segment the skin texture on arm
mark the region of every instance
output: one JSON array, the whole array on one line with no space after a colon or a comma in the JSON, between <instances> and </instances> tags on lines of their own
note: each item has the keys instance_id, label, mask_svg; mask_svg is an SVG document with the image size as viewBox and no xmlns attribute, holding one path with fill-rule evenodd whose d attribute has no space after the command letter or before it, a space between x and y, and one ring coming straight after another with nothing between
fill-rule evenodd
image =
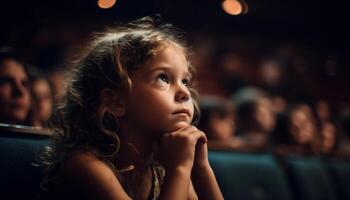
<instances>
[{"instance_id":1,"label":"skin texture on arm","mask_svg":"<svg viewBox=\"0 0 350 200\"><path fill-rule=\"evenodd\" d=\"M190 186L190 171L184 168L179 167L172 170L167 171L164 180L160 195L159 200L183 200L188 199L189 190Z\"/></svg>"},{"instance_id":2,"label":"skin texture on arm","mask_svg":"<svg viewBox=\"0 0 350 200\"><path fill-rule=\"evenodd\" d=\"M188 200L198 200L198 197L194 189L192 181L191 180L190 186L188 198Z\"/></svg>"},{"instance_id":3,"label":"skin texture on arm","mask_svg":"<svg viewBox=\"0 0 350 200\"><path fill-rule=\"evenodd\" d=\"M119 200L131 200L122 187L115 175L109 167L104 163L96 158L92 154L86 153L78 153L69 158L64 173L65 178L68 180L70 189L76 191L76 193L80 193L83 197L90 199Z\"/></svg>"}]
</instances>

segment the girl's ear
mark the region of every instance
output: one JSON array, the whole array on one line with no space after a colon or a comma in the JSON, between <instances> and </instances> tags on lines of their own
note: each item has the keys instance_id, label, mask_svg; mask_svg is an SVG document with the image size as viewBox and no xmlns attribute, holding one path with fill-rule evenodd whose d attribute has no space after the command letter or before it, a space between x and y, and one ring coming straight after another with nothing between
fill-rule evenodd
<instances>
[{"instance_id":1,"label":"girl's ear","mask_svg":"<svg viewBox=\"0 0 350 200\"><path fill-rule=\"evenodd\" d=\"M107 106L107 110L112 113L116 115L114 116L120 117L124 116L125 112L125 104L121 97L117 94L117 92L109 88L104 88L100 93L99 99L100 99L101 104L105 104Z\"/></svg>"}]
</instances>

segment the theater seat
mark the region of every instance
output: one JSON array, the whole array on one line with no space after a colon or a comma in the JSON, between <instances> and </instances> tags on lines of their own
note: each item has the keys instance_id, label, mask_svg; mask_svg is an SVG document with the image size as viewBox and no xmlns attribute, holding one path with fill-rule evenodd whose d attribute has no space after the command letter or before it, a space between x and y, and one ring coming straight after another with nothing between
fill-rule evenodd
<instances>
[{"instance_id":1,"label":"theater seat","mask_svg":"<svg viewBox=\"0 0 350 200\"><path fill-rule=\"evenodd\" d=\"M333 200L337 199L337 194L335 186L333 181L326 167L324 162L318 157L292 156L288 156L284 158L290 177L291 184L295 192L297 199L306 200Z\"/></svg>"},{"instance_id":2,"label":"theater seat","mask_svg":"<svg viewBox=\"0 0 350 200\"><path fill-rule=\"evenodd\" d=\"M34 166L36 153L46 145L48 145L50 134L49 132L30 127L26 127L14 125L0 124L0 199L11 199L15 200L24 199L28 200L35 199L38 193L39 186L42 179L43 173L42 169Z\"/></svg>"},{"instance_id":3,"label":"theater seat","mask_svg":"<svg viewBox=\"0 0 350 200\"><path fill-rule=\"evenodd\" d=\"M345 200L349 200L350 198L350 188L349 190L350 182L350 163L349 161L339 160L330 160L326 163L328 163L328 165L330 172L333 176L340 195L340 199Z\"/></svg>"},{"instance_id":4,"label":"theater seat","mask_svg":"<svg viewBox=\"0 0 350 200\"><path fill-rule=\"evenodd\" d=\"M209 154L209 160L213 169L225 199L231 200L260 200L258 199L271 200L280 199L287 200L292 199L291 193L289 190L287 181L283 172L282 172L273 156L269 154L250 154L230 152L210 151Z\"/></svg>"}]
</instances>

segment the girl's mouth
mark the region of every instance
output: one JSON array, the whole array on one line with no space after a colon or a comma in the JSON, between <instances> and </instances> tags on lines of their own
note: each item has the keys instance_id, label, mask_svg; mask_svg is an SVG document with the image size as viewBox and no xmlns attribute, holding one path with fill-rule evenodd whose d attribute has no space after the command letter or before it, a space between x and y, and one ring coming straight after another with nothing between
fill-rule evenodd
<instances>
[{"instance_id":1,"label":"girl's mouth","mask_svg":"<svg viewBox=\"0 0 350 200\"><path fill-rule=\"evenodd\" d=\"M186 109L179 109L181 110L177 110L171 114L175 115L186 115L190 117L191 117L190 111Z\"/></svg>"}]
</instances>

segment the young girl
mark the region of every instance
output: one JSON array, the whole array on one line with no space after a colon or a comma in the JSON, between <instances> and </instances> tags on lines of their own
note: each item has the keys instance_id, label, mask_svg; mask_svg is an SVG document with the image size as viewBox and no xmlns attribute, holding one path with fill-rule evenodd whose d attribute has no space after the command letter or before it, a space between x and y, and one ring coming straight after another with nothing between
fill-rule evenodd
<instances>
[{"instance_id":1,"label":"young girl","mask_svg":"<svg viewBox=\"0 0 350 200\"><path fill-rule=\"evenodd\" d=\"M187 48L174 28L168 24L161 24L157 20L146 17L116 28L99 37L77 64L76 69L68 85L66 94L53 122L55 134L55 146L46 150L46 162L48 174L44 186L61 199L106 199L110 200L145 199L164 199L168 200L197 199L223 199L222 195L208 161L206 138L204 133L197 129L193 124L198 119L198 110L191 87L191 74L192 68L189 61Z\"/></svg>"}]
</instances>

